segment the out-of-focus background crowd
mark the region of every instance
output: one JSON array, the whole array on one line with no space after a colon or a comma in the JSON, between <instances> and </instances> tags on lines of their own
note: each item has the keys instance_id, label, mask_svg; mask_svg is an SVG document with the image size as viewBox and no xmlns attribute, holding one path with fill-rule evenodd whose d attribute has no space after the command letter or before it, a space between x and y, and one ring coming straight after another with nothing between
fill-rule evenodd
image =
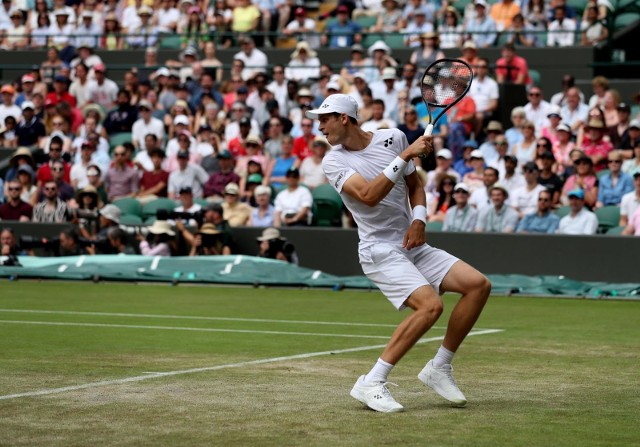
<instances>
[{"instance_id":1,"label":"out-of-focus background crowd","mask_svg":"<svg viewBox=\"0 0 640 447\"><path fill-rule=\"evenodd\" d=\"M421 75L431 62L446 56L463 58L476 73L468 96L438 121L434 133L436 151L425 160L416 160L428 197L429 231L505 232L577 234L615 233L640 235L640 88L620 94L605 75L594 76L586 86L568 72L554 80L556 91L542 91L539 71L526 60L527 49L564 50L568 59L579 46L607 50L616 34L639 27L640 7L624 0L497 0L407 0L318 2L295 0L133 0L3 0L0 6L0 58L1 64L0 151L11 152L0 165L0 208L2 257L45 248L50 254L139 253L155 256L234 254L233 227L264 227L255 254L297 262L294 248L281 237L278 228L293 226L354 227L354 223L322 171L322 158L331 148L304 111L319 105L329 94L344 93L356 98L362 129L400 128L410 143L423 133L429 118L421 96ZM14 237L14 221L77 224L52 241ZM137 65L115 72L100 55L137 52ZM34 51L28 67L5 69L13 64L12 54ZM338 64L322 59L333 50L347 56ZM287 50L287 62L273 62L273 52ZM219 50L233 53L226 63L219 59ZM508 91L522 91L522 101L508 96ZM612 58L624 64L624 51ZM175 57L160 57L169 49ZM492 48L496 58L485 57Z\"/></svg>"}]
</instances>

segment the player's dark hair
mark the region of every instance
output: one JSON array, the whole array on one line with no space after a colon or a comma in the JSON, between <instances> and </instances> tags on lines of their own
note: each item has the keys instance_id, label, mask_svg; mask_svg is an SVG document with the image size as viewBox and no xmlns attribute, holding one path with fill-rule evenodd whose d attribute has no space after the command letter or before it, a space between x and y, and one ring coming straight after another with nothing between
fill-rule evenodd
<instances>
[{"instance_id":1,"label":"player's dark hair","mask_svg":"<svg viewBox=\"0 0 640 447\"><path fill-rule=\"evenodd\" d=\"M357 119L350 116L349 115L349 120L351 124L356 125L358 125L358 123ZM336 117L336 118L340 118L341 114L336 112L330 114Z\"/></svg>"}]
</instances>

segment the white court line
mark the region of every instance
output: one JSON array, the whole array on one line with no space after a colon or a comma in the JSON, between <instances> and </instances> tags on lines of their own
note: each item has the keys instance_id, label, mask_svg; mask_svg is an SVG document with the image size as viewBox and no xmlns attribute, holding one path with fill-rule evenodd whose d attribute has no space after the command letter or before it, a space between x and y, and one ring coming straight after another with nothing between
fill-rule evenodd
<instances>
[{"instance_id":1,"label":"white court line","mask_svg":"<svg viewBox=\"0 0 640 447\"><path fill-rule=\"evenodd\" d=\"M153 314L123 313L90 312L76 311L37 310L25 309L0 309L0 313L6 312L19 313L46 314L71 315L100 316L128 317L143 318L174 319L217 321L253 322L254 323L280 323L301 324L341 326L384 327L396 328L397 324L360 323L350 322L338 322L316 321L267 319L238 318L228 317L213 317L191 316ZM432 326L432 329L445 329L445 327Z\"/></svg>"},{"instance_id":2,"label":"white court line","mask_svg":"<svg viewBox=\"0 0 640 447\"><path fill-rule=\"evenodd\" d=\"M173 376L226 369L243 367L285 361L310 358L315 357L364 351L384 348L386 344L366 346L337 350L316 352L257 360L206 367L188 369L158 373L148 373L144 375L136 376L120 379L108 380L59 388L47 389L29 392L0 396L0 400L7 400L28 397L32 397L48 395L91 388L137 382L163 377ZM469 333L468 336L475 336L503 332L503 329L488 329ZM416 344L420 344L442 340L445 336L439 336L419 340Z\"/></svg>"},{"instance_id":3,"label":"white court line","mask_svg":"<svg viewBox=\"0 0 640 447\"><path fill-rule=\"evenodd\" d=\"M206 328L183 327L161 326L137 325L106 324L98 323L60 322L32 321L26 320L0 320L0 324L18 324L35 325L58 326L87 327L115 328L134 329L171 330L183 331L206 332L242 333L249 334L291 335L323 337L358 338L389 339L390 335L385 336L371 335L338 334L330 333L312 333L289 331L244 330L236 329Z\"/></svg>"}]
</instances>

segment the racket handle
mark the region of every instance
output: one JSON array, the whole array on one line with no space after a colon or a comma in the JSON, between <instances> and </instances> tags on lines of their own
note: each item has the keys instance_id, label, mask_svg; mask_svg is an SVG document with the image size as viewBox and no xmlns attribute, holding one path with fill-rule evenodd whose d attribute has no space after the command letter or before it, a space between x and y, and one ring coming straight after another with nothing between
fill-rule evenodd
<instances>
[{"instance_id":1,"label":"racket handle","mask_svg":"<svg viewBox=\"0 0 640 447\"><path fill-rule=\"evenodd\" d=\"M433 124L428 124L425 130L424 135L425 136L430 136L432 134L433 128Z\"/></svg>"}]
</instances>

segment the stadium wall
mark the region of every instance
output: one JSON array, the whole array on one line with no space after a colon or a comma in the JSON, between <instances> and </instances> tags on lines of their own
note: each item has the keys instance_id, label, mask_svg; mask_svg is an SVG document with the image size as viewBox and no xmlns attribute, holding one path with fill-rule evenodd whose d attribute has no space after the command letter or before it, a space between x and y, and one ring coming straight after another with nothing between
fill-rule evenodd
<instances>
[{"instance_id":1,"label":"stadium wall","mask_svg":"<svg viewBox=\"0 0 640 447\"><path fill-rule=\"evenodd\" d=\"M439 232L428 234L427 239L430 244L448 251L476 267L486 274L560 275L581 281L626 282L638 282L640 276L635 254L640 252L640 238L617 236L564 236L452 233ZM286 228L281 233L295 246L300 258L301 266L335 275L344 276L362 275L357 256L357 230L322 228ZM68 225L3 222L2 226L11 226L18 236L27 235L46 237L55 236ZM261 228L236 228L233 233L239 254L255 255L257 251L256 239L261 233Z\"/></svg>"}]
</instances>

